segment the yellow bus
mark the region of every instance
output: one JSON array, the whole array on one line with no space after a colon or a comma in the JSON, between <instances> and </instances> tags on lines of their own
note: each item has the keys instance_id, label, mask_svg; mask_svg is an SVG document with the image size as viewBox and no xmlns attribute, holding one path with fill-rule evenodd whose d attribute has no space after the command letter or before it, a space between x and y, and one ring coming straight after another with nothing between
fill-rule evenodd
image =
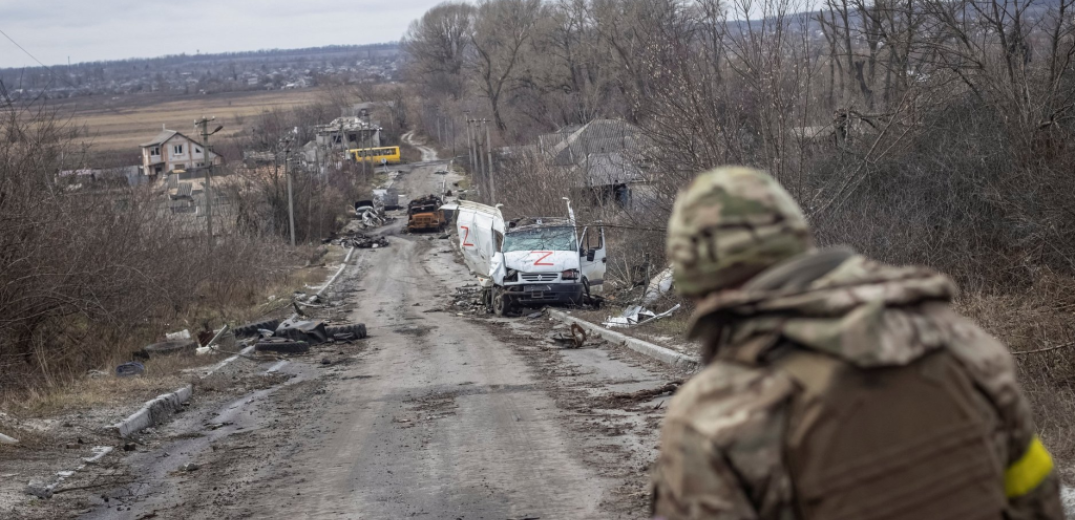
<instances>
[{"instance_id":1,"label":"yellow bus","mask_svg":"<svg viewBox=\"0 0 1075 520\"><path fill-rule=\"evenodd\" d=\"M353 157L356 162L366 161L370 161L376 164L381 164L383 159L386 164L396 164L400 163L400 148L397 146L359 149L352 149L347 152Z\"/></svg>"}]
</instances>

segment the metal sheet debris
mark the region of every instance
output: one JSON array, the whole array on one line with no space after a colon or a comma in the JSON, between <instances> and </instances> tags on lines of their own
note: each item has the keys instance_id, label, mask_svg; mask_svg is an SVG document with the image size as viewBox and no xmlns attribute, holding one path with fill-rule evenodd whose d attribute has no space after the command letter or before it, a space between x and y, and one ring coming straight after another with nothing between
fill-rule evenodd
<instances>
[{"instance_id":1,"label":"metal sheet debris","mask_svg":"<svg viewBox=\"0 0 1075 520\"><path fill-rule=\"evenodd\" d=\"M677 303L675 306L661 313L657 314L650 310L638 305L629 307L622 312L620 316L612 317L611 316L602 323L606 328L629 327L640 325L664 318L669 316L676 312L682 305Z\"/></svg>"}]
</instances>

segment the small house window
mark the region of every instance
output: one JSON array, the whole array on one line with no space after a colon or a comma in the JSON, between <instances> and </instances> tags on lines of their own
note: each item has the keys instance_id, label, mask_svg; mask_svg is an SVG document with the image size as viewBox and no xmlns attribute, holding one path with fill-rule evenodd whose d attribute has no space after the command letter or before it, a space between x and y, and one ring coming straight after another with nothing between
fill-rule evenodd
<instances>
[{"instance_id":1,"label":"small house window","mask_svg":"<svg viewBox=\"0 0 1075 520\"><path fill-rule=\"evenodd\" d=\"M199 154L203 153L202 149L198 147L195 147L195 153Z\"/></svg>"},{"instance_id":2,"label":"small house window","mask_svg":"<svg viewBox=\"0 0 1075 520\"><path fill-rule=\"evenodd\" d=\"M159 146L152 148L150 154L153 156L158 156L161 154Z\"/></svg>"},{"instance_id":3,"label":"small house window","mask_svg":"<svg viewBox=\"0 0 1075 520\"><path fill-rule=\"evenodd\" d=\"M184 153L183 145L174 145L173 148L173 154L178 155L180 155Z\"/></svg>"}]
</instances>

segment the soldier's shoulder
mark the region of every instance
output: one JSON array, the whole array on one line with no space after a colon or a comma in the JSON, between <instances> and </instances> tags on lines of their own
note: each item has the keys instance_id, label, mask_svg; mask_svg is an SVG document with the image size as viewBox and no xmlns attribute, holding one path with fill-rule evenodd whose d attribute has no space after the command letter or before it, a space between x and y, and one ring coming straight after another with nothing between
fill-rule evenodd
<instances>
[{"instance_id":1,"label":"soldier's shoulder","mask_svg":"<svg viewBox=\"0 0 1075 520\"><path fill-rule=\"evenodd\" d=\"M694 376L682 386L670 402L666 423L674 429L686 427L718 444L728 444L751 432L760 422L771 423L772 416L782 413L786 402L797 388L788 376L770 367L756 367L720 361L715 361Z\"/></svg>"},{"instance_id":2,"label":"soldier's shoulder","mask_svg":"<svg viewBox=\"0 0 1075 520\"><path fill-rule=\"evenodd\" d=\"M931 316L941 325L945 335L944 340L946 349L962 362L979 383L987 387L996 386L1016 386L1015 364L1011 351L1006 344L994 337L973 320L962 315L946 305L932 308Z\"/></svg>"}]
</instances>

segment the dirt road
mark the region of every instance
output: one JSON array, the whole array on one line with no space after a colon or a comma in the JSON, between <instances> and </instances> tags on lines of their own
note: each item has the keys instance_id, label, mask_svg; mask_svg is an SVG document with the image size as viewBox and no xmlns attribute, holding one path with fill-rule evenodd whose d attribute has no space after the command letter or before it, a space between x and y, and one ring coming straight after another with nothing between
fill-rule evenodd
<instances>
[{"instance_id":1,"label":"dirt road","mask_svg":"<svg viewBox=\"0 0 1075 520\"><path fill-rule=\"evenodd\" d=\"M656 431L665 397L632 393L660 387L677 376L628 352L607 345L565 350L544 341L551 324L547 320L498 319L454 305L453 290L471 280L452 254L448 241L421 236L392 236L390 248L360 252L328 295L328 301L345 304L333 311L367 324L371 338L353 346L320 348L314 355L258 362L257 370L289 375L291 379L211 410L195 410L158 432L147 449L123 461L135 482L107 493L85 514L85 518L275 518L588 519L645 517L645 475L656 448ZM440 182L431 172L444 165L433 163L416 168L398 181L403 190L426 191Z\"/></svg>"}]
</instances>

